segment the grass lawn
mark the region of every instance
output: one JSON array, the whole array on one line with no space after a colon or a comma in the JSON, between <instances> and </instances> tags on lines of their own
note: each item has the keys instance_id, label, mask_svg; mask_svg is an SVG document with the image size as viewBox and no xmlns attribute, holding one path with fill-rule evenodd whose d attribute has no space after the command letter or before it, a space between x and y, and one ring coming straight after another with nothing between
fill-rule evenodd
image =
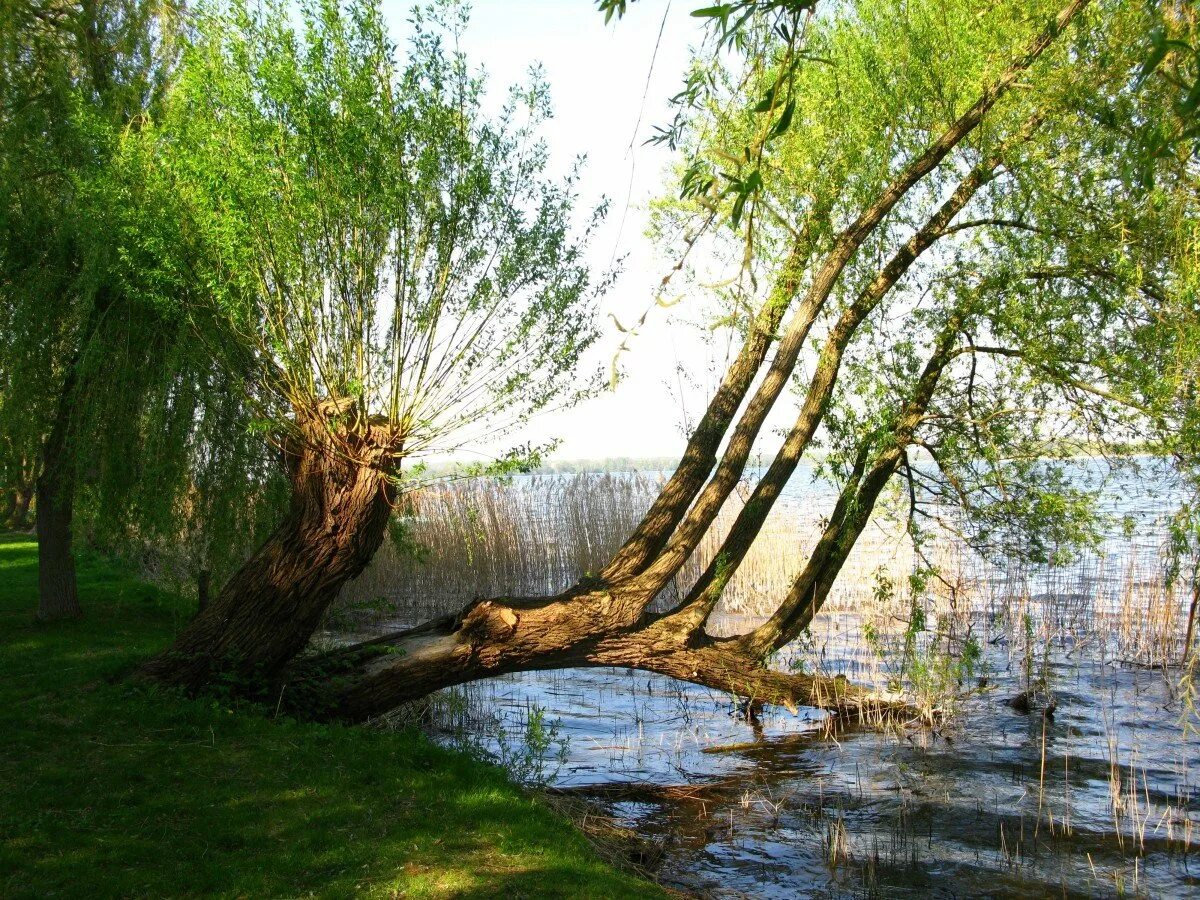
<instances>
[{"instance_id":1,"label":"grass lawn","mask_svg":"<svg viewBox=\"0 0 1200 900\"><path fill-rule=\"evenodd\" d=\"M211 700L191 700L129 687L118 679L134 662L164 645L191 610L180 599L136 580L108 561L86 557L78 562L83 620L69 624L35 625L37 548L28 537L0 536L0 897L202 896L265 897L323 896L586 897L660 896L658 888L603 864L575 828L512 785L501 770L433 745L418 733L387 733L352 727L299 724L226 708Z\"/></svg>"}]
</instances>

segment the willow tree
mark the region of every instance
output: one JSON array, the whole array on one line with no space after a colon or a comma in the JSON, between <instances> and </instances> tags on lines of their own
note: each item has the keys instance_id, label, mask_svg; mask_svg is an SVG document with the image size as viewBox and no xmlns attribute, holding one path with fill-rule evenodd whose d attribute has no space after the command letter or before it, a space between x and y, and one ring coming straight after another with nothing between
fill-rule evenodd
<instances>
[{"instance_id":1,"label":"willow tree","mask_svg":"<svg viewBox=\"0 0 1200 900\"><path fill-rule=\"evenodd\" d=\"M113 167L123 136L136 131L159 104L171 70L177 38L177 13L174 3L91 0L79 3L6 2L0 22L0 302L0 417L5 437L0 443L0 471L25 506L31 479L36 478L36 510L39 551L39 619L79 616L71 545L76 491L81 471L96 472L128 455L127 435L136 431L137 401L146 397L162 352L179 330L121 285L123 262L110 229L131 184Z\"/></svg>"},{"instance_id":2,"label":"willow tree","mask_svg":"<svg viewBox=\"0 0 1200 900\"><path fill-rule=\"evenodd\" d=\"M464 22L447 6L431 20L417 15L407 55L399 60L374 3L315 0L302 6L298 29L290 7L209 6L194 17L195 34L157 139L162 179L186 207L187 223L212 263L198 274L208 293L192 318L223 368L241 373L258 397L259 424L281 451L291 483L290 509L279 525L165 654L145 666L144 674L184 685L198 685L219 668L258 675L275 672L303 649L325 609L344 583L363 569L384 539L408 461L502 439L537 411L575 399L589 384L576 378L576 361L593 339L593 297L605 282L593 283L574 234L575 173L557 181L547 176L548 152L537 131L550 112L547 90L535 72L493 118L483 112L484 80L448 42ZM499 464L520 465L538 450L517 446Z\"/></svg>"},{"instance_id":3,"label":"willow tree","mask_svg":"<svg viewBox=\"0 0 1200 900\"><path fill-rule=\"evenodd\" d=\"M246 279L236 293L255 331L283 337L257 354L292 411L287 430L298 490L295 511L263 554L230 583L220 612L193 627L143 674L197 686L228 651L264 662L280 703L304 714L360 721L440 687L518 670L571 666L630 666L712 686L763 702L852 708L874 699L849 683L773 671L767 660L811 623L884 491L903 483L917 535L923 518L954 502L962 514L950 522L980 547L1038 558L1088 538L1096 522L1086 496L1065 480L1053 456L1136 432L1149 416L1130 371L1151 314L1181 289L1174 257L1156 236L1164 205L1131 182L1134 124L1153 117L1164 95L1138 78L1144 36L1158 14L1151 8L1073 0L1059 9L1037 0L981 10L970 2L864 2L825 11L807 24L770 21L748 31L749 64L700 73L705 89L681 124L680 143L691 155L682 179L684 197L663 219L725 223L708 260L733 259L730 315L745 337L674 472L644 519L602 572L553 597L476 599L454 615L318 656L297 656L328 593L365 558L384 526L394 456L377 450L407 422L364 385L413 384L398 366L377 383L356 374L373 372L366 340L331 341L326 322L342 324L359 307L326 285L345 271L339 251L297 254L294 269L260 263L297 243L288 210L335 172L315 141L300 178L285 166L294 135L352 105L323 99L307 115L310 82L287 62L304 46L309 70L320 71L333 42L312 39L342 22L327 9L302 46L280 25L288 51L267 73L304 89L260 118L263 81L234 93L250 110L223 119L216 146L241 118L263 123L245 152L272 187L256 195L233 168L199 182L238 209L263 207L252 250L222 254ZM722 640L707 633L706 622L806 449L822 442L839 491L816 547L772 616L748 634ZM652 604L708 531L739 480L771 409L786 403L788 385L796 386L795 421L710 566L674 608L652 612ZM318 535L304 538L319 567L299 582L289 550L308 527ZM351 321L401 333L395 317L378 315L379 289ZM224 40L213 68L260 57ZM335 219L306 235L323 248L344 231ZM366 517L345 493L383 494ZM370 105L353 116L370 136L381 131ZM205 110L186 107L188 121L205 121ZM363 136L342 152L356 160ZM375 84L376 67L353 84ZM416 120L395 141L424 127Z\"/></svg>"},{"instance_id":4,"label":"willow tree","mask_svg":"<svg viewBox=\"0 0 1200 900\"><path fill-rule=\"evenodd\" d=\"M599 576L553 598L477 600L455 615L296 666L289 688L296 704L336 718L361 719L440 686L521 669L571 665L623 665L658 672L767 702L853 707L872 698L850 685L773 671L766 661L812 622L883 491L900 479L911 502L913 529L951 502L963 513L949 522L980 548L1044 558L1058 547L1087 539L1095 521L1085 495L1064 479L1053 457L1133 433L1146 423L1132 382L1115 361L1133 358L1155 296L1178 289L1172 255L1154 239L1161 221L1157 202L1130 184L1134 146L1097 127L1097 119L1136 122L1161 99L1137 88L1138 36L1148 31L1147 13L1112 4L1082 14L1082 2L1054 10L1038 4L979 12L972 4L911 4L861 3L810 23L802 53L826 64L791 68L798 28L762 33L757 68L704 76L722 85L694 115L680 218L717 216L732 226L735 275L742 274L730 314L745 327L744 343L651 512ZM826 467L841 487L817 546L769 620L747 634L722 640L707 634L705 623L806 449L820 441L828 453ZM809 375L800 378L795 422L709 567L675 609L650 613L651 602L696 546L742 473L769 410L779 402L807 350ZM765 111L775 107L767 128L789 121L764 154L743 152L761 142ZM756 197L725 189L733 183L758 185ZM748 220L754 226L752 254L744 256ZM339 670L332 683L313 673Z\"/></svg>"}]
</instances>

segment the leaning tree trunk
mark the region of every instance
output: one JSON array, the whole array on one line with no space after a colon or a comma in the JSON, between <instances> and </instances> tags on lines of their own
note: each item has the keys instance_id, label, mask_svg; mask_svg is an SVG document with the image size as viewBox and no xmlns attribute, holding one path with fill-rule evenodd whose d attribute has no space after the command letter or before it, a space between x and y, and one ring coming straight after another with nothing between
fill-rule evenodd
<instances>
[{"instance_id":1,"label":"leaning tree trunk","mask_svg":"<svg viewBox=\"0 0 1200 900\"><path fill-rule=\"evenodd\" d=\"M881 698L844 680L775 672L765 664L771 653L795 639L822 602L923 417L962 323L953 319L889 435L872 435L854 478L844 486L827 533L777 612L751 634L723 641L710 637L701 629L713 605L706 604L700 622L679 608L663 616L647 610L666 578L678 571L724 500L765 415L794 370L804 337L786 338L768 372L772 379L747 408L724 457L707 487L715 431L729 427L750 381L735 378L711 418L715 430L696 443L694 459L663 502L656 505L626 548L605 571L552 598L479 600L450 617L287 665L303 647L329 601L345 581L363 569L382 539L388 512L387 481L378 468L322 451L321 428L311 429L314 446L296 457L295 498L288 520L167 652L142 668L143 676L189 687L201 686L218 666L272 679L280 688L279 705L304 716L352 721L369 718L442 687L511 672L582 665L629 666L715 687L762 703L805 704L847 711L909 709L894 698ZM839 237L809 288L814 310L822 308L851 258L906 193L938 165L979 123L985 114L1089 0L1073 0L966 112L891 183ZM804 316L796 335L808 334ZM801 421L805 444L812 431ZM867 449L877 455L869 469Z\"/></svg>"},{"instance_id":2,"label":"leaning tree trunk","mask_svg":"<svg viewBox=\"0 0 1200 900\"><path fill-rule=\"evenodd\" d=\"M631 623L622 613L621 593L603 588L535 602L505 598L477 601L457 614L293 664L283 674L279 699L282 707L298 717L352 723L368 720L439 689L471 681L515 672L570 667L628 667L695 683L749 699L752 705L808 706L830 710L845 716L911 716L916 714L899 696L879 693L839 678L772 671L761 658L745 653L738 639L709 639L701 646L692 646L690 629L678 627L671 616L648 616Z\"/></svg>"},{"instance_id":3,"label":"leaning tree trunk","mask_svg":"<svg viewBox=\"0 0 1200 900\"><path fill-rule=\"evenodd\" d=\"M68 371L59 399L54 421L43 448L42 470L36 484L36 525L39 561L39 604L36 616L40 622L76 618L82 615L78 594L72 548L72 528L75 479L74 474L75 461L68 442L72 419L72 411L77 382L78 358Z\"/></svg>"},{"instance_id":4,"label":"leaning tree trunk","mask_svg":"<svg viewBox=\"0 0 1200 900\"><path fill-rule=\"evenodd\" d=\"M387 469L392 455L372 438L371 429L331 436L320 416L299 427L286 452L292 486L291 508L282 523L179 635L171 647L142 666L137 677L197 691L219 673L244 681L246 689L268 682L274 673L304 649L324 613L343 585L363 571L384 539L394 493Z\"/></svg>"}]
</instances>

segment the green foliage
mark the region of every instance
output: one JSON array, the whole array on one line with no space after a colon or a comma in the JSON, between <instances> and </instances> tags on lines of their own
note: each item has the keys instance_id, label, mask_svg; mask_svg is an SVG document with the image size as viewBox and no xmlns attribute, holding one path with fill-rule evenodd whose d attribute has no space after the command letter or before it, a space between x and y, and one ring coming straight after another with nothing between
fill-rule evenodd
<instances>
[{"instance_id":1,"label":"green foliage","mask_svg":"<svg viewBox=\"0 0 1200 900\"><path fill-rule=\"evenodd\" d=\"M898 450L912 533L947 526L981 552L1039 563L1058 562L1095 543L1104 525L1094 503L1105 465L1087 485L1067 477L1061 459L1092 454L1115 466L1135 465L1129 447L1171 452L1184 470L1197 445L1196 221L1200 212L1191 145L1173 130L1168 153L1146 154L1145 123L1178 121L1179 84L1146 68L1146 37L1157 27L1183 29L1159 6L1097 2L1034 65L948 158L901 199L842 272L811 331L810 352L819 352L879 273L982 159L997 153L1000 163L933 244L849 334L816 438L824 472L844 483L859 459ZM682 199L664 198L656 207L654 233L664 238L721 214L726 226L711 233L703 267L689 267L691 277L717 283L717 324L749 329L756 309L802 295L842 229L965 111L1059 6L1041 1L982 8L970 2L895 5L881 1L819 8L803 35L807 64L792 68L793 37L759 27L750 54L734 65L699 57L689 78L692 119L680 129ZM947 329L951 347L932 401L903 447L894 448L898 421L937 342ZM762 114L783 87L789 126L764 144ZM757 194L723 189L752 178ZM1170 64L1190 66L1174 44ZM1140 177L1148 157L1156 178Z\"/></svg>"},{"instance_id":2,"label":"green foliage","mask_svg":"<svg viewBox=\"0 0 1200 900\"><path fill-rule=\"evenodd\" d=\"M300 724L205 699L187 700L110 681L167 642L192 609L182 599L130 578L123 570L86 553L80 563L80 590L88 618L53 629L32 624L30 613L36 588L36 548L30 541L0 538L0 771L6 789L0 797L0 893L11 898L42 897L84 885L96 896L174 896L182 891L211 896L392 896L503 895L641 897L655 894L656 887L617 872L599 861L579 833L509 781L501 769L432 744L417 732Z\"/></svg>"},{"instance_id":3,"label":"green foliage","mask_svg":"<svg viewBox=\"0 0 1200 900\"><path fill-rule=\"evenodd\" d=\"M547 179L548 151L537 132L550 113L547 87L536 70L493 119L483 113L484 81L453 46L466 18L450 3L416 14L406 58L399 59L374 1L310 0L294 15L290 5L206 4L194 16L195 32L166 118L155 137L161 175L186 206L185 218L204 250L199 276L208 291L203 310L215 349L225 366L245 372L262 390L262 415L279 430L291 426L293 412L327 417L333 432L369 420L386 430L385 447L398 458L453 451L465 443L506 433L540 408L577 399L575 363L594 338L592 299L607 282L593 286L572 228L576 173L557 183ZM322 400L351 401L336 416L322 411Z\"/></svg>"},{"instance_id":4,"label":"green foliage","mask_svg":"<svg viewBox=\"0 0 1200 900\"><path fill-rule=\"evenodd\" d=\"M523 726L515 742L510 738L506 729L500 728L497 732L497 751L495 759L518 783L535 786L545 786L551 784L569 757L569 737L561 734L561 720L547 721L545 709L538 706L531 706L527 712Z\"/></svg>"},{"instance_id":5,"label":"green foliage","mask_svg":"<svg viewBox=\"0 0 1200 900\"><path fill-rule=\"evenodd\" d=\"M387 718L389 726L405 726L415 719L436 728L449 745L480 760L500 765L517 783L536 788L542 788L552 784L569 758L570 738L563 733L561 720L549 720L543 707L531 703L512 718L467 689L451 688L436 693L398 710Z\"/></svg>"},{"instance_id":6,"label":"green foliage","mask_svg":"<svg viewBox=\"0 0 1200 900\"><path fill-rule=\"evenodd\" d=\"M411 518L394 515L389 521L388 534L393 546L398 553L401 559L409 560L415 563L420 563L428 553L428 548L421 544L413 538Z\"/></svg>"},{"instance_id":7,"label":"green foliage","mask_svg":"<svg viewBox=\"0 0 1200 900\"><path fill-rule=\"evenodd\" d=\"M863 623L863 639L870 652L886 666L889 673L889 688L895 691L906 690L921 708L949 715L955 703L974 689L974 682L982 672L984 664L982 648L974 635L955 636L948 622L939 619L931 629L926 611L925 576L918 573L910 585L908 617L897 641L889 640L870 620ZM875 576L873 599L875 609L889 609L896 599L896 584L880 569Z\"/></svg>"},{"instance_id":8,"label":"green foliage","mask_svg":"<svg viewBox=\"0 0 1200 900\"><path fill-rule=\"evenodd\" d=\"M38 467L42 441L57 416L65 419L68 458L57 462L75 483L77 534L146 563L166 579L181 585L205 569L221 579L275 516L279 498L262 439L249 435L244 392L237 374L218 371L190 327L195 247L182 225L177 199L154 175L143 132L164 110L181 45L181 11L174 2L102 1L80 4L7 3L0 22L0 262L0 482L6 486L26 481Z\"/></svg>"},{"instance_id":9,"label":"green foliage","mask_svg":"<svg viewBox=\"0 0 1200 900\"><path fill-rule=\"evenodd\" d=\"M389 450L406 459L505 434L536 410L586 394L574 380L575 363L594 337L590 301L607 282L592 286L572 230L575 172L557 184L544 177L549 153L536 132L550 111L546 88L536 73L493 121L482 115L483 81L448 44L466 20L448 3L420 16L408 61L399 64L375 4L311 3L297 20L285 3L258 10L216 3L190 13L181 61L181 14L173 4L106 1L40 13L34 4L15 3L0 27L0 129L0 484L7 489L32 480L44 437L59 408L69 420L67 469L75 478L78 516L89 541L137 560L162 580L181 587L205 572L218 586L269 531L287 500L286 479L273 448L297 418L330 397L354 400L358 418L342 409L329 420L336 429L386 418ZM519 471L536 463L545 448L520 446L467 474Z\"/></svg>"},{"instance_id":10,"label":"green foliage","mask_svg":"<svg viewBox=\"0 0 1200 900\"><path fill-rule=\"evenodd\" d=\"M723 592L734 572L734 568L730 565L727 553L721 551L715 559L715 572L710 590L714 595L719 597Z\"/></svg>"},{"instance_id":11,"label":"green foliage","mask_svg":"<svg viewBox=\"0 0 1200 900\"><path fill-rule=\"evenodd\" d=\"M1137 75L1138 84L1143 85L1153 78L1159 82L1155 87L1168 93L1170 114L1142 122L1139 130L1143 141L1143 164L1139 174L1144 185L1151 188L1154 184L1156 163L1165 158L1200 157L1200 20L1191 4L1181 4L1164 9L1162 19L1151 28L1145 40L1145 57Z\"/></svg>"},{"instance_id":12,"label":"green foliage","mask_svg":"<svg viewBox=\"0 0 1200 900\"><path fill-rule=\"evenodd\" d=\"M727 40L733 37L750 22L753 16L763 15L797 14L813 9L816 0L735 0L733 2L695 8L690 14L695 17L713 21L722 40ZM627 13L630 0L597 0L598 10L603 13L605 24L609 23L614 17L621 18Z\"/></svg>"}]
</instances>

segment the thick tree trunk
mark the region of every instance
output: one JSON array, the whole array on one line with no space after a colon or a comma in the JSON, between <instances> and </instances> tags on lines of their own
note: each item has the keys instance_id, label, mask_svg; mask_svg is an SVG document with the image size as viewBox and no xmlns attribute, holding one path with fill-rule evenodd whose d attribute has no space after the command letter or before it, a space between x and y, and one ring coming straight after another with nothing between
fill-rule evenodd
<instances>
[{"instance_id":1,"label":"thick tree trunk","mask_svg":"<svg viewBox=\"0 0 1200 900\"><path fill-rule=\"evenodd\" d=\"M353 722L365 721L438 689L513 672L570 667L620 666L656 673L718 689L752 701L790 707L813 706L851 715L875 713L912 715L912 710L896 697L878 694L839 678L822 678L777 672L739 650L736 640L712 641L701 647L685 646L683 633L666 618L608 628L602 623L608 611L620 608L607 590L583 595L566 596L535 606L512 600L481 600L458 614L324 656L312 664L298 663L287 674L282 706L302 717Z\"/></svg>"},{"instance_id":2,"label":"thick tree trunk","mask_svg":"<svg viewBox=\"0 0 1200 900\"><path fill-rule=\"evenodd\" d=\"M68 442L77 382L78 358L70 367L61 392L53 424L43 448L42 469L36 485L36 522L39 562L39 604L36 616L40 622L76 618L82 615L78 594L72 548L72 529L75 480L75 461Z\"/></svg>"},{"instance_id":3,"label":"thick tree trunk","mask_svg":"<svg viewBox=\"0 0 1200 900\"><path fill-rule=\"evenodd\" d=\"M138 677L196 691L218 673L234 679L244 679L248 690L271 679L282 666L303 650L327 608L343 586L365 568L384 539L393 496L387 461L391 456L373 442L371 434L343 434L331 439L323 419L305 424L287 452L293 489L290 511L270 537L184 629L171 647L141 667Z\"/></svg>"},{"instance_id":4,"label":"thick tree trunk","mask_svg":"<svg viewBox=\"0 0 1200 900\"><path fill-rule=\"evenodd\" d=\"M0 515L0 525L7 526L13 525L15 521L15 513L18 501L17 490L5 490L5 498L3 511Z\"/></svg>"}]
</instances>

